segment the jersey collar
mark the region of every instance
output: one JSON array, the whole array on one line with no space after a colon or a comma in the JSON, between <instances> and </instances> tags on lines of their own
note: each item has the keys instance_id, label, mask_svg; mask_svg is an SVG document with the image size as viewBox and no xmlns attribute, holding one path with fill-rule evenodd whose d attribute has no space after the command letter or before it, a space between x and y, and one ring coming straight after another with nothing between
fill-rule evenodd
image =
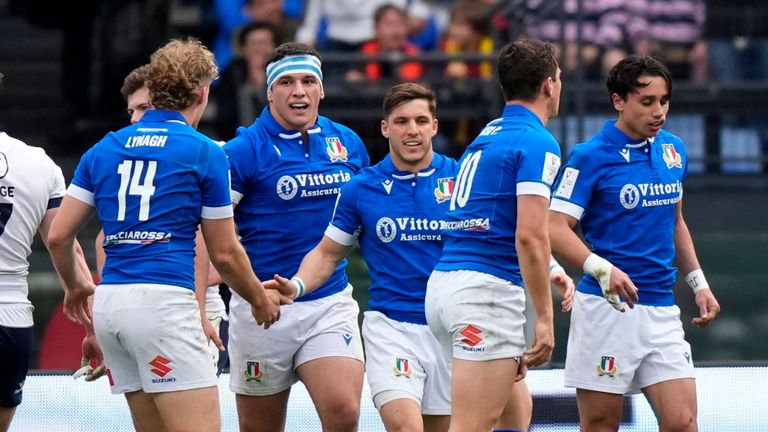
<instances>
[{"instance_id":1,"label":"jersey collar","mask_svg":"<svg viewBox=\"0 0 768 432\"><path fill-rule=\"evenodd\" d=\"M175 111L164 110L158 109L152 109L146 111L139 122L170 122L183 124L188 125L187 121L179 112Z\"/></svg>"},{"instance_id":2,"label":"jersey collar","mask_svg":"<svg viewBox=\"0 0 768 432\"><path fill-rule=\"evenodd\" d=\"M538 125L543 127L544 126L540 118L535 114L531 110L524 106L519 104L512 104L508 105L505 105L503 112L503 117L507 117L520 116L529 121L534 122Z\"/></svg>"},{"instance_id":3,"label":"jersey collar","mask_svg":"<svg viewBox=\"0 0 768 432\"><path fill-rule=\"evenodd\" d=\"M286 139L296 139L301 137L301 132L299 131L287 129L280 125L272 115L267 105L263 110L259 118L260 121L268 132L273 135L277 135L281 138ZM316 121L315 125L307 130L307 134L313 134L321 132L321 127Z\"/></svg>"},{"instance_id":4,"label":"jersey collar","mask_svg":"<svg viewBox=\"0 0 768 432\"><path fill-rule=\"evenodd\" d=\"M603 129L603 132L611 142L620 146L627 148L641 148L646 145L653 142L653 138L634 140L632 139L622 131L615 126L616 120L607 120Z\"/></svg>"},{"instance_id":5,"label":"jersey collar","mask_svg":"<svg viewBox=\"0 0 768 432\"><path fill-rule=\"evenodd\" d=\"M408 180L417 177L429 177L442 167L445 163L445 160L443 156L433 152L433 158L430 166L420 171L416 174L408 171L399 171L394 165L391 159L391 155L389 154L380 162L379 166L382 173L387 176L390 176L398 180Z\"/></svg>"}]
</instances>

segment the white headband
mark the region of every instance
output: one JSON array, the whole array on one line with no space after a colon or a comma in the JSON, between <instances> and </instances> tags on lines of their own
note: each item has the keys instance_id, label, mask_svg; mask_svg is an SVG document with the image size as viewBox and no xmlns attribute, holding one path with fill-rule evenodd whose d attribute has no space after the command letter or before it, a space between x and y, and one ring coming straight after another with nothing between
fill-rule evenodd
<instances>
[{"instance_id":1,"label":"white headband","mask_svg":"<svg viewBox=\"0 0 768 432\"><path fill-rule=\"evenodd\" d=\"M283 76L287 74L301 73L314 75L319 80L322 86L322 77L321 62L316 56L310 55L297 55L285 57L268 65L266 69L267 79L267 92L271 90L273 83Z\"/></svg>"}]
</instances>

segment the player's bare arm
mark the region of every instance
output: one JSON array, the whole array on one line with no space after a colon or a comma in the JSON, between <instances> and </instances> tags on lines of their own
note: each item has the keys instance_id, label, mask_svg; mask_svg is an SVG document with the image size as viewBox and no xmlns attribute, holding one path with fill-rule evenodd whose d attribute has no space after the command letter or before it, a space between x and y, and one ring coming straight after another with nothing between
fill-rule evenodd
<instances>
[{"instance_id":1,"label":"player's bare arm","mask_svg":"<svg viewBox=\"0 0 768 432\"><path fill-rule=\"evenodd\" d=\"M294 299L311 292L322 285L331 275L348 253L351 247L340 244L325 235L318 245L305 255L297 272L291 280L279 275L275 275L275 279L264 283L264 287L268 289L275 289L284 293L291 292Z\"/></svg>"},{"instance_id":2,"label":"player's bare arm","mask_svg":"<svg viewBox=\"0 0 768 432\"><path fill-rule=\"evenodd\" d=\"M65 196L49 228L47 238L47 245L59 277L63 280L65 293L64 306L64 313L69 319L82 324L91 321L91 315L88 297L93 294L95 287L89 274L86 275L78 261L78 252L79 246L76 241L76 234L87 222L96 210L91 206L70 196Z\"/></svg>"},{"instance_id":3,"label":"player's bare arm","mask_svg":"<svg viewBox=\"0 0 768 432\"><path fill-rule=\"evenodd\" d=\"M244 299L252 305L252 312L257 323L267 328L279 319L280 309L280 304L289 304L293 301L284 294L277 296L273 294L268 296L260 282L253 272L248 258L235 234L233 218L217 219L202 219L202 231L210 259L221 275L224 281Z\"/></svg>"},{"instance_id":4,"label":"player's bare arm","mask_svg":"<svg viewBox=\"0 0 768 432\"><path fill-rule=\"evenodd\" d=\"M221 351L225 351L224 344L215 328L207 316L206 305L206 298L209 281L210 259L203 239L201 230L199 228L196 233L195 246L194 273L195 295L200 312L200 316L202 328L208 342L213 341L214 345Z\"/></svg>"},{"instance_id":5,"label":"player's bare arm","mask_svg":"<svg viewBox=\"0 0 768 432\"><path fill-rule=\"evenodd\" d=\"M592 253L574 231L578 219L567 214L551 210L549 225L552 250L556 255L572 266L585 269L585 273L590 273L595 277L603 290L605 299L616 309L623 312L619 296L624 299L629 307L633 308L638 298L637 289L627 274L600 257Z\"/></svg>"},{"instance_id":6,"label":"player's bare arm","mask_svg":"<svg viewBox=\"0 0 768 432\"><path fill-rule=\"evenodd\" d=\"M553 311L551 292L549 285L549 267L550 255L548 225L548 199L537 195L522 195L517 197L518 207L518 214L515 241L525 288L530 295L536 311L535 334L532 348L526 353L528 365L537 366L550 360L554 346Z\"/></svg>"},{"instance_id":7,"label":"player's bare arm","mask_svg":"<svg viewBox=\"0 0 768 432\"><path fill-rule=\"evenodd\" d=\"M692 318L692 323L700 327L707 327L716 317L720 311L720 306L705 278L696 254L691 235L682 213L682 199L676 206L675 231L674 235L676 256L675 257L676 264L680 272L686 279L687 284L694 290L696 303L700 311L700 316Z\"/></svg>"}]
</instances>

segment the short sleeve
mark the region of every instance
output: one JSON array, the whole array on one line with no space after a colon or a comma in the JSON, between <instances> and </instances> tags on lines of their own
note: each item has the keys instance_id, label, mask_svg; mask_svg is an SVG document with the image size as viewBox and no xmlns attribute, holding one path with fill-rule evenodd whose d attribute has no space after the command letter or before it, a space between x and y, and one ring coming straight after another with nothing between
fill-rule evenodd
<instances>
[{"instance_id":1,"label":"short sleeve","mask_svg":"<svg viewBox=\"0 0 768 432\"><path fill-rule=\"evenodd\" d=\"M201 151L208 152L208 158L201 158L205 161L201 168L204 173L203 177L202 198L202 210L201 217L208 219L221 219L233 216L230 194L229 163L226 154L219 146L211 142L204 143L205 148Z\"/></svg>"},{"instance_id":2,"label":"short sleeve","mask_svg":"<svg viewBox=\"0 0 768 432\"><path fill-rule=\"evenodd\" d=\"M67 194L89 205L95 206L94 191L92 180L91 166L94 153L95 146L83 155L75 170L73 179L67 191Z\"/></svg>"},{"instance_id":3,"label":"short sleeve","mask_svg":"<svg viewBox=\"0 0 768 432\"><path fill-rule=\"evenodd\" d=\"M230 177L231 187L231 199L234 204L237 204L243 196L247 195L248 189L248 179L250 175L254 160L251 147L244 135L239 135L226 143L223 148L229 160ZM251 163L244 163L251 160Z\"/></svg>"},{"instance_id":4,"label":"short sleeve","mask_svg":"<svg viewBox=\"0 0 768 432\"><path fill-rule=\"evenodd\" d=\"M521 144L518 162L516 182L516 195L538 195L549 199L551 188L556 178L561 162L559 147L552 137L547 137L540 133L535 133L525 139Z\"/></svg>"},{"instance_id":5,"label":"short sleeve","mask_svg":"<svg viewBox=\"0 0 768 432\"><path fill-rule=\"evenodd\" d=\"M325 235L340 244L347 246L352 245L362 225L362 220L357 206L360 181L353 180L344 185L337 197L336 204L330 225L326 230Z\"/></svg>"},{"instance_id":6,"label":"short sleeve","mask_svg":"<svg viewBox=\"0 0 768 432\"><path fill-rule=\"evenodd\" d=\"M598 177L594 161L599 158L591 156L585 150L584 145L577 145L573 149L556 185L550 208L551 210L567 214L579 220L587 207Z\"/></svg>"}]
</instances>

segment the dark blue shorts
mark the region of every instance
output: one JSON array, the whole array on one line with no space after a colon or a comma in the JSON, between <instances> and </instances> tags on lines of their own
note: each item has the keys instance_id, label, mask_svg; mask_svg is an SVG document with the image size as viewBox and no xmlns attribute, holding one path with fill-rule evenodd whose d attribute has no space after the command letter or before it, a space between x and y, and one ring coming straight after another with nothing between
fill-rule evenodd
<instances>
[{"instance_id":1,"label":"dark blue shorts","mask_svg":"<svg viewBox=\"0 0 768 432\"><path fill-rule=\"evenodd\" d=\"M18 406L22 399L22 388L29 368L33 339L33 327L17 328L0 326L0 407L11 408Z\"/></svg>"}]
</instances>

